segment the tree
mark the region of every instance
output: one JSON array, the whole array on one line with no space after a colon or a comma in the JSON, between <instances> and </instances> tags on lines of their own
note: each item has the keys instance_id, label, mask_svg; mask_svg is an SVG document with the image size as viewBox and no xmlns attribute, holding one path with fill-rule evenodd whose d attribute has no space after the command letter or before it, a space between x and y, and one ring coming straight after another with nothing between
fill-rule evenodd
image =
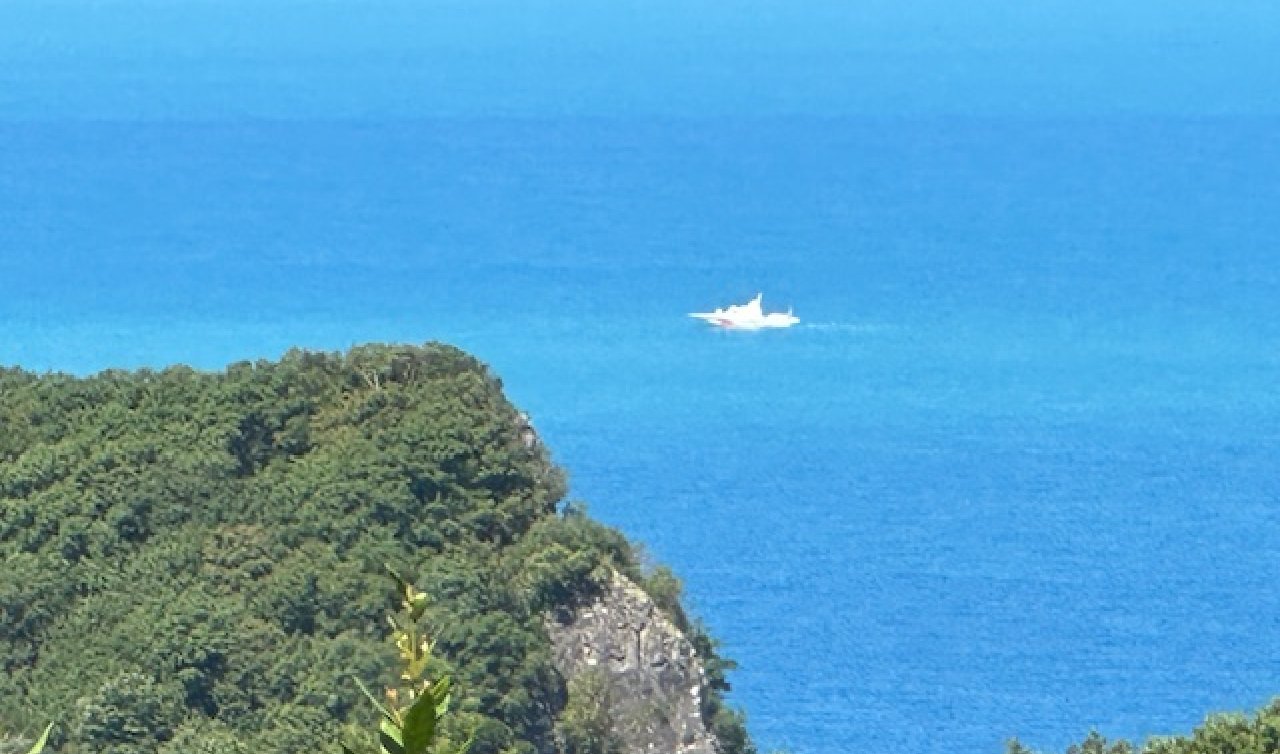
<instances>
[{"instance_id":1,"label":"tree","mask_svg":"<svg viewBox=\"0 0 1280 754\"><path fill-rule=\"evenodd\" d=\"M160 743L171 738L175 727L182 715L177 691L158 684L149 676L136 672L127 672L107 681L92 694L79 702L75 738L90 751L109 753L121 751L156 751Z\"/></svg>"}]
</instances>

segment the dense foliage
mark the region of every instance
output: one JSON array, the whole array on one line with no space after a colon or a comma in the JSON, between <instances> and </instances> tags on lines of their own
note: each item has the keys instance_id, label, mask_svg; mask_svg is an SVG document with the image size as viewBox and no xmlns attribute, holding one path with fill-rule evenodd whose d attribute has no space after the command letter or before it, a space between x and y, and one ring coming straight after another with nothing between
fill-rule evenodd
<instances>
[{"instance_id":1,"label":"dense foliage","mask_svg":"<svg viewBox=\"0 0 1280 754\"><path fill-rule=\"evenodd\" d=\"M1123 740L1111 742L1095 731L1079 744L1069 747L1066 754L1275 754L1280 751L1280 698L1252 716L1237 714L1222 714L1212 716L1189 736L1160 737L1149 739L1141 748ZM1015 740L1009 743L1006 754L1032 754L1031 750Z\"/></svg>"},{"instance_id":2,"label":"dense foliage","mask_svg":"<svg viewBox=\"0 0 1280 754\"><path fill-rule=\"evenodd\" d=\"M385 585L385 562L433 595L424 619L435 628L437 669L454 678L454 709L437 733L454 745L473 735L473 753L552 751L566 697L565 681L553 669L543 614L583 598L611 567L640 577L628 542L575 510L557 515L565 483L486 368L456 349L431 344L421 348L369 346L343 354L292 352L278 362L239 363L218 374L177 367L159 371L108 371L87 379L0 369L0 729L31 732L56 719L50 745L69 754L152 754L317 751L319 743L349 739L373 718L353 679L377 689L395 662L383 616L394 605Z\"/></svg>"}]
</instances>

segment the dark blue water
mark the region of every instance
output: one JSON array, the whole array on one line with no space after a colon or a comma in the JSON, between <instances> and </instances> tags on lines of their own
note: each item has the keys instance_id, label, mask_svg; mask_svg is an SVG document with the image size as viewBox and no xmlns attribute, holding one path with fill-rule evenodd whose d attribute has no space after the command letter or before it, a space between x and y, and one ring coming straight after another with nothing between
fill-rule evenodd
<instances>
[{"instance_id":1,"label":"dark blue water","mask_svg":"<svg viewBox=\"0 0 1280 754\"><path fill-rule=\"evenodd\" d=\"M369 340L457 342L492 364L536 422L595 516L622 527L685 577L689 599L741 665L733 691L764 751L781 746L799 753L1000 751L1006 737L1057 748L1091 728L1130 737L1187 730L1209 710L1251 708L1280 692L1280 591L1274 580L1280 507L1280 119L781 118L453 119L353 122L0 123L0 362L79 372L182 361L209 368L298 346L334 349ZM804 324L787 332L725 333L706 330L684 313L746 299L763 289L767 307L793 305Z\"/></svg>"}]
</instances>

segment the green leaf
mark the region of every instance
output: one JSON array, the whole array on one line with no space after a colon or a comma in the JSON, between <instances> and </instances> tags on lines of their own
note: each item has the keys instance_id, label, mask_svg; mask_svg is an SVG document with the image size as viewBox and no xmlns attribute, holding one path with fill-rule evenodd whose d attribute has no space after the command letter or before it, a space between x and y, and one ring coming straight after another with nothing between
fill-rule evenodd
<instances>
[{"instance_id":1,"label":"green leaf","mask_svg":"<svg viewBox=\"0 0 1280 754\"><path fill-rule=\"evenodd\" d=\"M418 698L406 715L403 733L403 741L406 754L425 754L429 748L434 738L437 719L437 712L435 700L431 694L424 694Z\"/></svg>"},{"instance_id":2,"label":"green leaf","mask_svg":"<svg viewBox=\"0 0 1280 754\"><path fill-rule=\"evenodd\" d=\"M39 754L44 749L54 723L50 723L46 727L40 737L29 751L28 754Z\"/></svg>"},{"instance_id":3,"label":"green leaf","mask_svg":"<svg viewBox=\"0 0 1280 754\"><path fill-rule=\"evenodd\" d=\"M392 568L390 564L384 563L384 568L390 576L394 579L398 586L401 595L406 595L410 588L410 583L401 576L397 571Z\"/></svg>"},{"instance_id":4,"label":"green leaf","mask_svg":"<svg viewBox=\"0 0 1280 754\"><path fill-rule=\"evenodd\" d=\"M447 714L451 698L449 691L452 679L448 676L443 676L429 689L428 693L435 703L436 717L441 718Z\"/></svg>"},{"instance_id":5,"label":"green leaf","mask_svg":"<svg viewBox=\"0 0 1280 754\"><path fill-rule=\"evenodd\" d=\"M405 754L405 750L400 729L392 720L383 720L380 726L379 738L382 750L388 754Z\"/></svg>"},{"instance_id":6,"label":"green leaf","mask_svg":"<svg viewBox=\"0 0 1280 754\"><path fill-rule=\"evenodd\" d=\"M438 705L443 700L447 700L452 679L448 676L443 676L431 687L430 694Z\"/></svg>"},{"instance_id":7,"label":"green leaf","mask_svg":"<svg viewBox=\"0 0 1280 754\"><path fill-rule=\"evenodd\" d=\"M373 705L380 711L387 721L395 722L396 718L387 707L377 700L373 694L368 689L358 678L354 678L356 684Z\"/></svg>"}]
</instances>

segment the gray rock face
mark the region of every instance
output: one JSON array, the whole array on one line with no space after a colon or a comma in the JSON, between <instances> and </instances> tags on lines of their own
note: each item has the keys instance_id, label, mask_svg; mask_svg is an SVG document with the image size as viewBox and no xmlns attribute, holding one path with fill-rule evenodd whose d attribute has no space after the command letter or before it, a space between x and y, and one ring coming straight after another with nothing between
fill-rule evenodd
<instances>
[{"instance_id":1,"label":"gray rock face","mask_svg":"<svg viewBox=\"0 0 1280 754\"><path fill-rule=\"evenodd\" d=\"M608 684L608 713L625 754L714 754L717 743L702 721L701 706L706 683L702 664L689 640L659 610L643 589L616 573L599 599L572 614L548 621L558 671L568 680L581 673L602 672Z\"/></svg>"}]
</instances>

